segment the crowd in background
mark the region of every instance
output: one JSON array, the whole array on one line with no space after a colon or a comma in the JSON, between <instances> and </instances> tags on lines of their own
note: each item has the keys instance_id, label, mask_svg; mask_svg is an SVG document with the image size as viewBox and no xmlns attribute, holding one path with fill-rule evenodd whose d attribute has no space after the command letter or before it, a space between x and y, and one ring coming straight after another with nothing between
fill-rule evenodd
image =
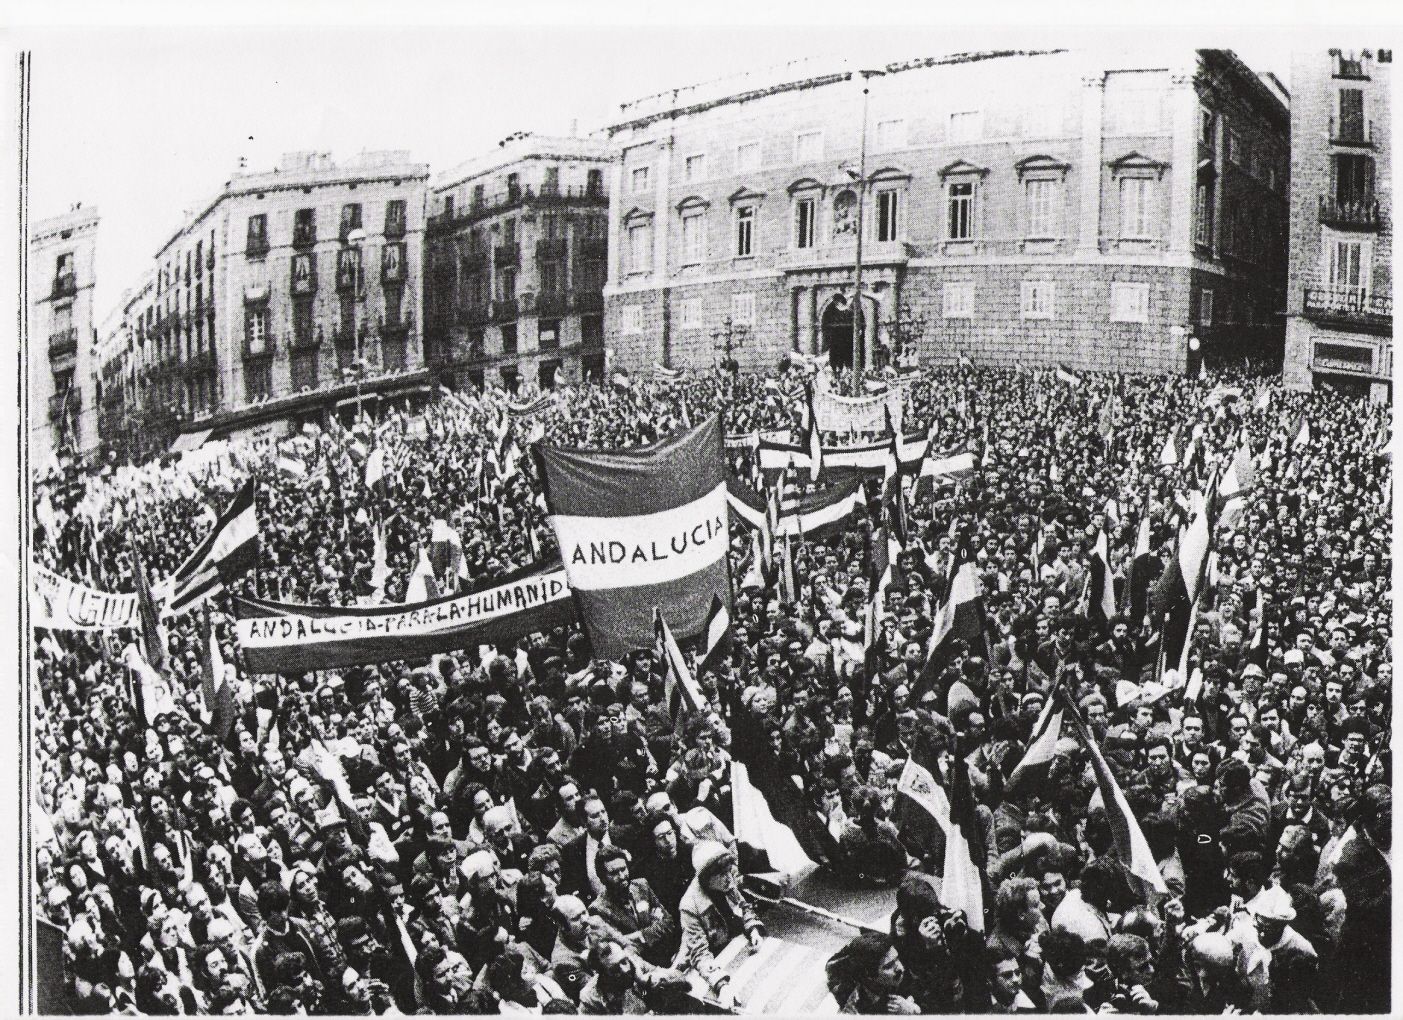
<instances>
[{"instance_id":1,"label":"crowd in background","mask_svg":"<svg viewBox=\"0 0 1403 1020\"><path fill-rule=\"evenodd\" d=\"M805 372L789 366L774 375L690 374L676 381L561 387L543 412L515 420L506 393L445 397L415 416L386 411L358 427L314 429L282 449L234 450L199 471L93 472L45 495L34 561L106 591L132 592L135 547L154 581L175 571L246 476L257 479L259 566L205 606L169 621L165 669L175 704L151 726L133 708L122 653L132 634L39 633L33 675L39 913L62 931L65 985L75 1011L140 1013L693 1012L702 998L732 1004L717 956L733 938L761 939L765 913L742 887L729 795L729 747L738 726L765 733L772 767L792 775L830 841L822 865L837 882L896 890L890 931L863 933L831 962L825 979L844 1012L1085 1012L1169 1013L1387 1011L1390 1001L1391 465L1381 454L1387 409L1329 392L1292 393L1244 368L1197 379L1092 373L1072 384L1047 371L929 368L904 385L904 430L929 434L932 451L975 450L975 473L911 487L898 581L880 595L889 614L872 648L864 639L881 477L868 479L869 510L843 531L793 543L793 581L742 585L754 550L749 531L733 517L731 645L724 664L698 677L714 711L675 729L651 649L598 662L578 626L532 635L508 646L297 676L253 676L244 668L228 601L233 593L333 607L402 602L437 518L462 535L463 563L439 583L474 585L555 554L527 439L603 449L646 443L720 412L728 436L801 428ZM1150 620L1086 614L1083 595L1098 534L1104 530L1122 596L1141 517L1150 514L1152 552L1167 563L1192 502L1247 444L1257 475L1243 510L1213 535L1214 569L1191 636L1187 675L1166 681ZM978 925L940 900L941 849L909 839L896 780L918 746L946 780L955 755L966 762L979 804L987 914ZM1106 754L1170 890L1151 892L1125 870L1084 752L1062 745L1047 783L1007 788L1054 687L1065 687ZM914 696L960 540L974 544L988 629L984 645L956 649L934 685ZM226 741L210 730L200 698L205 613L233 681L238 718ZM386 450L387 492L365 485L367 451ZM754 483L753 443L727 448L732 473ZM832 483L793 469L766 480L800 492ZM377 534L387 550L388 582L373 576ZM826 435L833 446L869 437Z\"/></svg>"}]
</instances>

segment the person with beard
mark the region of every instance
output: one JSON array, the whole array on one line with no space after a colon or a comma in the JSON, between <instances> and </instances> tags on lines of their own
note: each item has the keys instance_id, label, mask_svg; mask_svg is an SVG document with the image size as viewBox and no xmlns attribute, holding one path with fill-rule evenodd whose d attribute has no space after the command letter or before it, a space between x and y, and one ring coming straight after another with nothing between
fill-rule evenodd
<instances>
[{"instance_id":1,"label":"person with beard","mask_svg":"<svg viewBox=\"0 0 1403 1020\"><path fill-rule=\"evenodd\" d=\"M645 879L632 877L629 856L618 847L605 847L599 853L598 866L605 888L590 904L590 910L623 936L644 960L656 966L664 966L675 957L680 941L679 925L665 908Z\"/></svg>"},{"instance_id":2,"label":"person with beard","mask_svg":"<svg viewBox=\"0 0 1403 1020\"><path fill-rule=\"evenodd\" d=\"M922 1009L911 996L901 993L907 980L907 973L899 952L890 936L875 932L868 932L859 936L829 959L826 974L830 991L837 1002L841 1013L866 1015L887 1014L918 1015Z\"/></svg>"},{"instance_id":3,"label":"person with beard","mask_svg":"<svg viewBox=\"0 0 1403 1020\"><path fill-rule=\"evenodd\" d=\"M584 818L583 813L584 801L578 784L563 772L553 790L555 813L555 823L548 828L546 838L563 849L584 834Z\"/></svg>"},{"instance_id":4,"label":"person with beard","mask_svg":"<svg viewBox=\"0 0 1403 1020\"><path fill-rule=\"evenodd\" d=\"M589 952L588 964L593 976L580 993L580 1012L587 1015L614 1015L687 1012L689 984L682 974L669 968L653 967L640 960L622 944L614 939L606 938L595 944Z\"/></svg>"},{"instance_id":5,"label":"person with beard","mask_svg":"<svg viewBox=\"0 0 1403 1020\"><path fill-rule=\"evenodd\" d=\"M444 785L444 794L457 816L462 817L470 806L463 802L463 792L475 783L494 791L497 778L492 765L491 751L480 738L470 734L463 738L462 751L458 766L449 773Z\"/></svg>"},{"instance_id":6,"label":"person with beard","mask_svg":"<svg viewBox=\"0 0 1403 1020\"><path fill-rule=\"evenodd\" d=\"M649 815L644 827L648 836L646 850L641 854L638 870L640 877L646 880L674 921L680 921L680 901L695 877L689 848L685 846L677 820L665 812L653 811Z\"/></svg>"},{"instance_id":7,"label":"person with beard","mask_svg":"<svg viewBox=\"0 0 1403 1020\"><path fill-rule=\"evenodd\" d=\"M518 805L527 803L536 785L534 780L533 757L525 742L515 729L509 728L504 732L501 741L503 759L498 768L499 791L503 800L512 800Z\"/></svg>"}]
</instances>

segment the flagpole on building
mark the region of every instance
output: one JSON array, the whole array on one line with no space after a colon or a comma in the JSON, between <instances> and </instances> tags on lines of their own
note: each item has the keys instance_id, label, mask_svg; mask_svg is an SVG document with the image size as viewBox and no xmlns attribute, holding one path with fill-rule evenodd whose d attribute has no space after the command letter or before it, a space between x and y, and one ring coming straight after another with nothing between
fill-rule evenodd
<instances>
[{"instance_id":1,"label":"flagpole on building","mask_svg":"<svg viewBox=\"0 0 1403 1020\"><path fill-rule=\"evenodd\" d=\"M865 343L865 316L862 300L862 266L865 198L866 190L866 151L869 89L869 77L884 75L884 70L863 70L858 72L863 78L863 96L860 138L860 155L858 179L857 224L853 318L852 367L852 384L854 396L860 393Z\"/></svg>"}]
</instances>

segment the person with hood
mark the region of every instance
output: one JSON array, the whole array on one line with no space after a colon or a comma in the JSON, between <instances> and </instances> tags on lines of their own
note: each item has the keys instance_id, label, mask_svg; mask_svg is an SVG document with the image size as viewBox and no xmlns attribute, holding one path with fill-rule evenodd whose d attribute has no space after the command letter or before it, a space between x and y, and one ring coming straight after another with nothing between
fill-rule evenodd
<instances>
[{"instance_id":1,"label":"person with hood","mask_svg":"<svg viewBox=\"0 0 1403 1020\"><path fill-rule=\"evenodd\" d=\"M736 857L724 845L711 841L701 841L691 850L695 877L683 895L679 908L681 927L681 947L678 958L685 968L699 974L717 991L729 978L717 969L715 957L732 939L744 935L753 947L758 948L764 935L764 927L739 888Z\"/></svg>"}]
</instances>

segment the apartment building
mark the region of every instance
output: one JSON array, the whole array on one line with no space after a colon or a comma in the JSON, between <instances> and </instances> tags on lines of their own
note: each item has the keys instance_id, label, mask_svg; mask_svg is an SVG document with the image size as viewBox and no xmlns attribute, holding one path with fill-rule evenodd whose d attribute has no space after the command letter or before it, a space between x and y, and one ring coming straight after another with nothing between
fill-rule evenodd
<instances>
[{"instance_id":1,"label":"apartment building","mask_svg":"<svg viewBox=\"0 0 1403 1020\"><path fill-rule=\"evenodd\" d=\"M837 368L909 354L930 363L957 359L1170 373L1194 370L1199 360L1283 341L1289 116L1282 91L1225 50L1141 50L1128 54L1059 51L965 54L871 69L799 67L665 93L629 104L608 131L614 150L605 331L621 363L708 366L731 354L743 367L767 369L788 352L825 353ZM861 233L861 315L854 290Z\"/></svg>"},{"instance_id":2,"label":"apartment building","mask_svg":"<svg viewBox=\"0 0 1403 1020\"><path fill-rule=\"evenodd\" d=\"M603 373L603 293L606 263L609 149L603 139L547 137L521 133L502 141L497 149L453 169L433 186L426 245L426 359L442 379L456 386L503 385L511 389L526 380L547 388L558 378L571 381Z\"/></svg>"},{"instance_id":3,"label":"apartment building","mask_svg":"<svg viewBox=\"0 0 1403 1020\"><path fill-rule=\"evenodd\" d=\"M84 209L80 204L63 214L45 219L32 226L29 239L27 284L28 296L27 318L29 343L27 365L29 457L34 471L43 474L57 455L66 459L84 459L96 448L98 433L92 378L94 335L93 289L96 277L95 248L100 218L96 209Z\"/></svg>"},{"instance_id":4,"label":"apartment building","mask_svg":"<svg viewBox=\"0 0 1403 1020\"><path fill-rule=\"evenodd\" d=\"M126 309L134 345L138 413L132 422L148 434L179 433L183 447L197 445L214 430L224 435L255 426L273 434L288 430L299 418L316 419L343 402L422 389L426 384L421 335L423 225L428 166L412 162L405 151L366 152L340 163L323 153L287 153L271 172L238 171L202 208L190 215L156 255L149 285L142 287Z\"/></svg>"},{"instance_id":5,"label":"apartment building","mask_svg":"<svg viewBox=\"0 0 1403 1020\"><path fill-rule=\"evenodd\" d=\"M1295 55L1292 67L1291 201L1288 317L1284 376L1287 385L1300 390L1324 386L1385 401L1391 399L1392 356L1391 85L1392 54L1389 49L1324 49Z\"/></svg>"}]
</instances>

